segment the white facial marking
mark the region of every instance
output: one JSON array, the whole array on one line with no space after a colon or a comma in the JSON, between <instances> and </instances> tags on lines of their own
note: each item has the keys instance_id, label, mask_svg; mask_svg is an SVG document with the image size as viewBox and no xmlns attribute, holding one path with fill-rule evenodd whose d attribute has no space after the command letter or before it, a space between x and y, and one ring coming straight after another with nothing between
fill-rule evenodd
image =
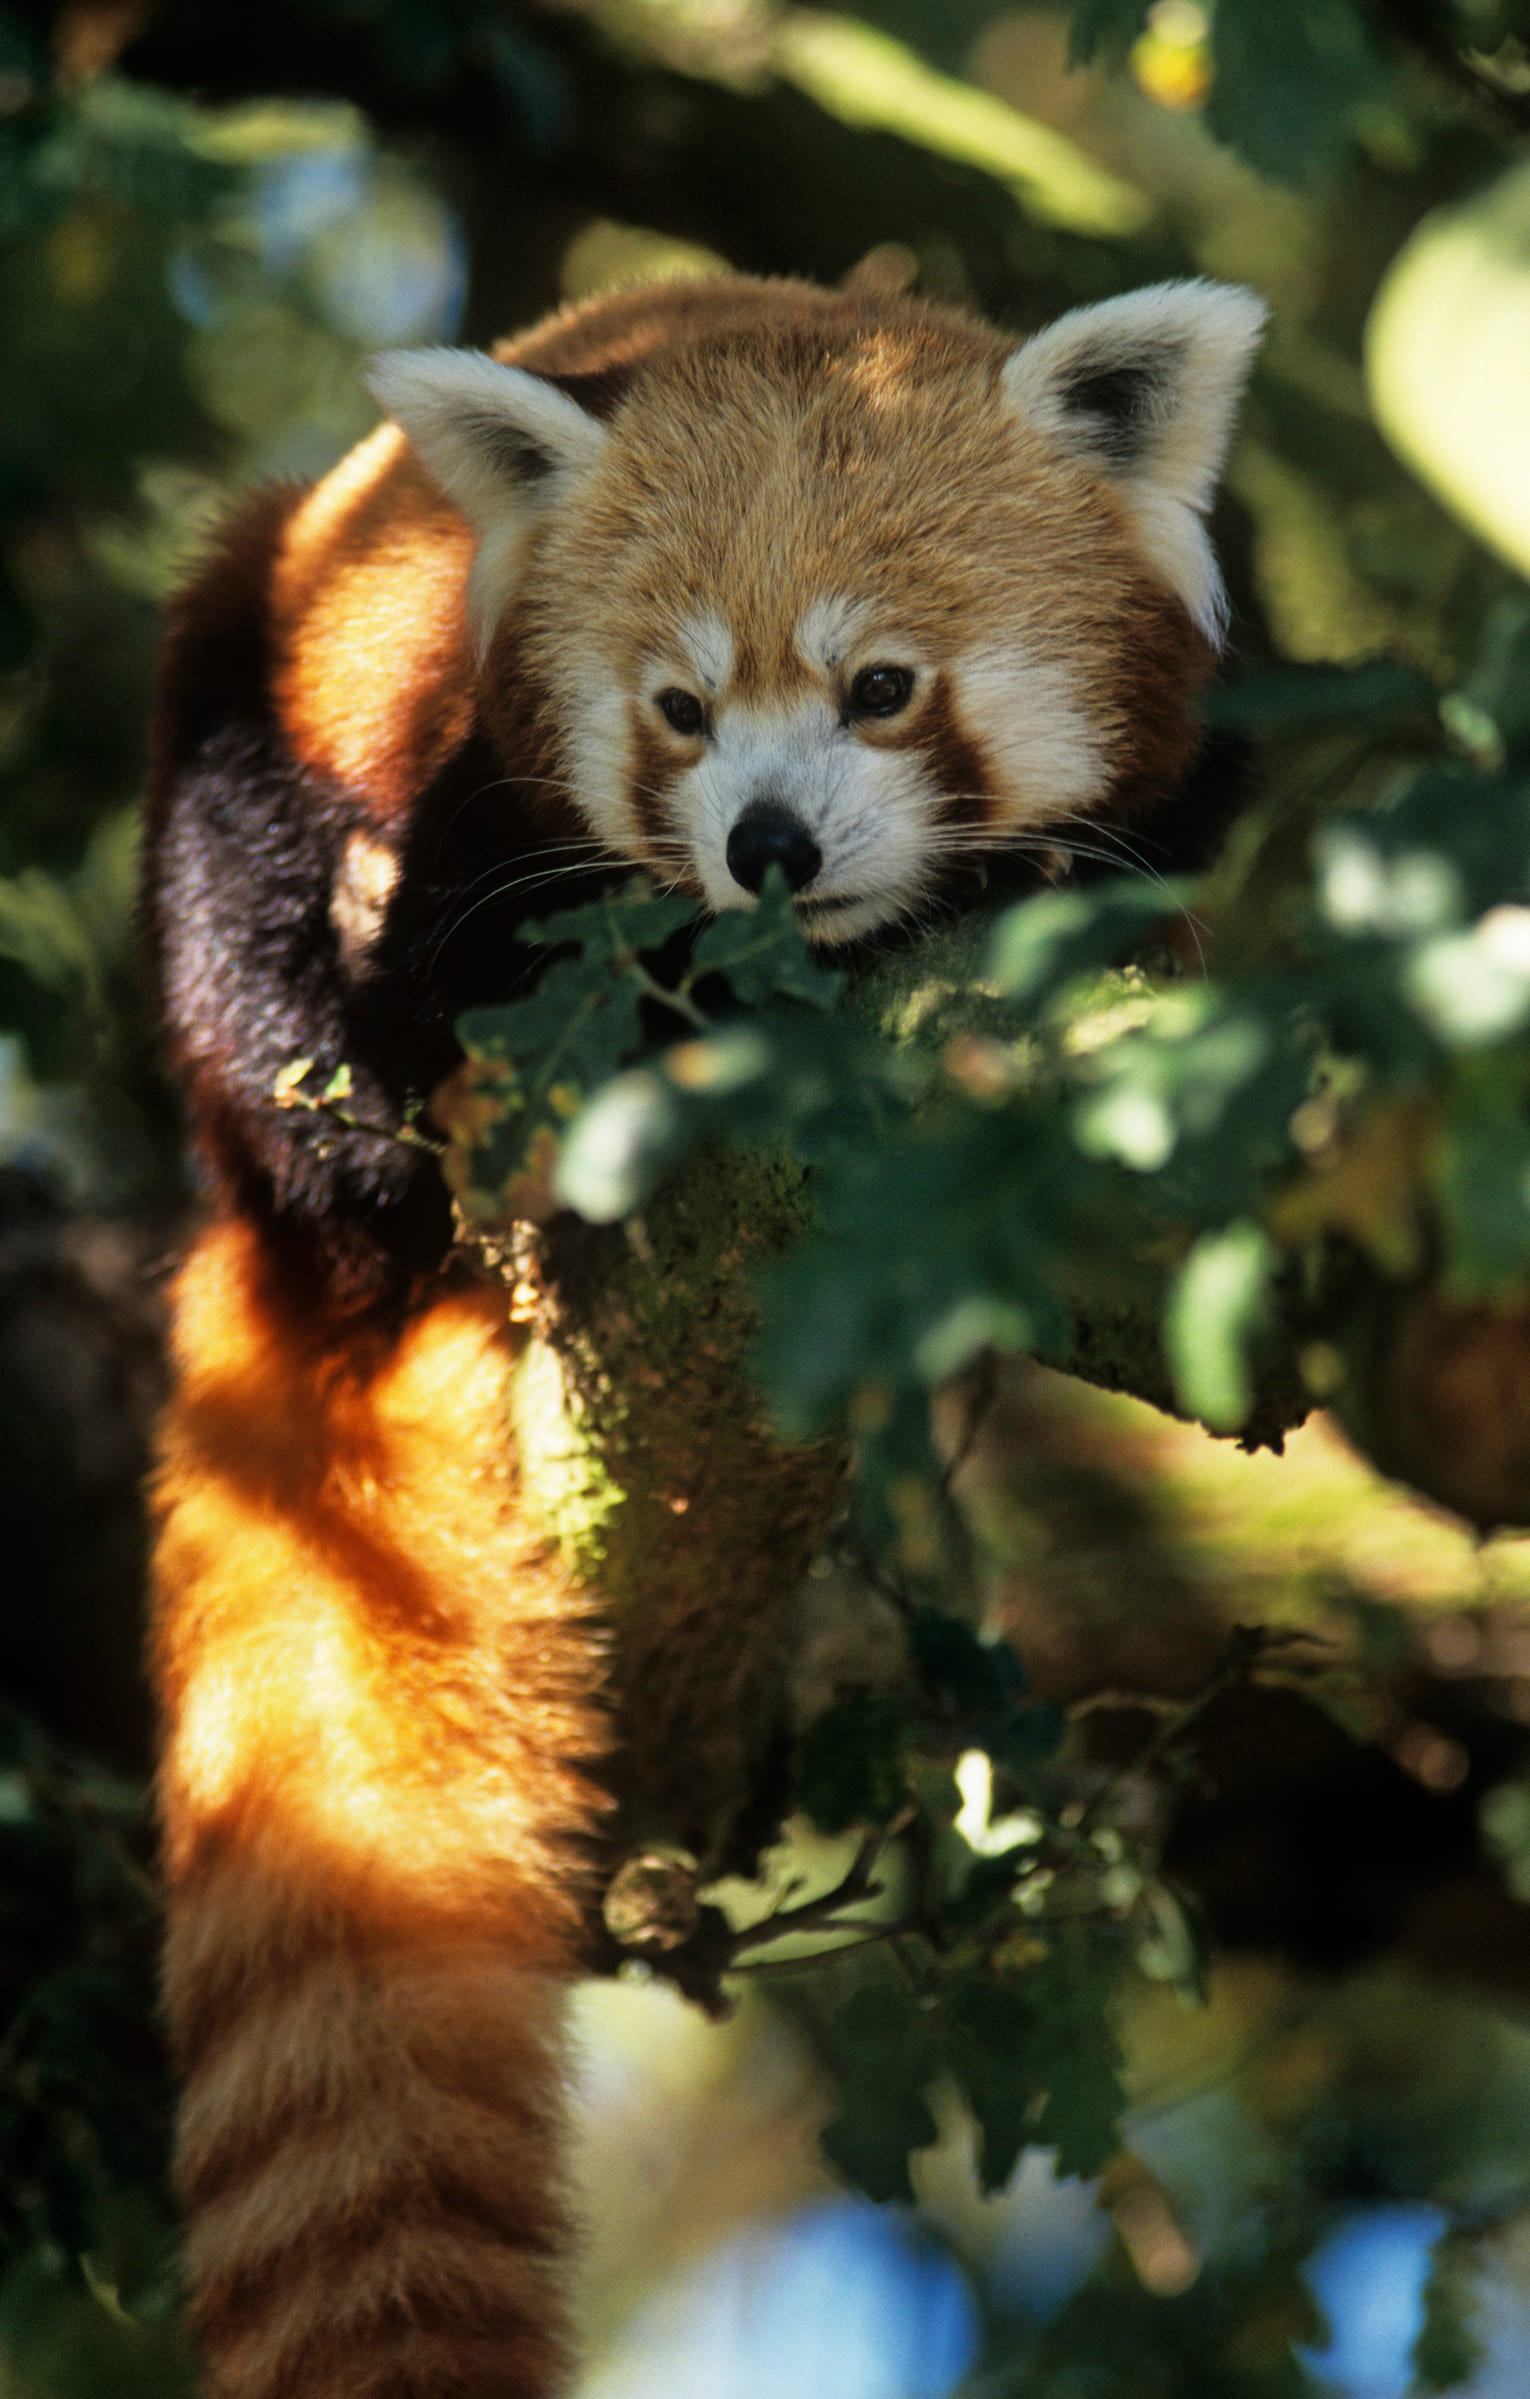
<instances>
[{"instance_id":1,"label":"white facial marking","mask_svg":"<svg viewBox=\"0 0 1530 2399\"><path fill-rule=\"evenodd\" d=\"M1109 784L1100 732L1068 667L1017 645L972 653L957 668L952 679L962 716L987 755L1003 801L999 819L1004 828L1018 831L1042 828L1102 800Z\"/></svg>"},{"instance_id":2,"label":"white facial marking","mask_svg":"<svg viewBox=\"0 0 1530 2399\"><path fill-rule=\"evenodd\" d=\"M863 605L843 596L826 596L813 601L800 617L795 630L795 645L802 660L815 670L832 674L839 669L868 624L869 612Z\"/></svg>"},{"instance_id":3,"label":"white facial marking","mask_svg":"<svg viewBox=\"0 0 1530 2399\"><path fill-rule=\"evenodd\" d=\"M393 851L359 829L348 835L331 893L330 915L339 940L343 965L353 974L361 969L382 928L385 914L400 875L400 861Z\"/></svg>"},{"instance_id":4,"label":"white facial marking","mask_svg":"<svg viewBox=\"0 0 1530 2399\"><path fill-rule=\"evenodd\" d=\"M793 812L823 854L820 871L798 896L809 912L823 907L822 938L846 939L892 918L919 896L927 883L931 819L938 795L916 754L861 744L826 697L815 696L776 707L722 709L706 755L680 778L673 795L674 818L695 863L707 904L714 909L749 909L757 903L730 874L726 855L729 836L750 803L771 798Z\"/></svg>"},{"instance_id":5,"label":"white facial marking","mask_svg":"<svg viewBox=\"0 0 1530 2399\"><path fill-rule=\"evenodd\" d=\"M715 611L703 608L684 620L678 631L678 649L691 678L713 697L723 690L732 674L734 661L734 642L730 629Z\"/></svg>"},{"instance_id":6,"label":"white facial marking","mask_svg":"<svg viewBox=\"0 0 1530 2399\"><path fill-rule=\"evenodd\" d=\"M568 760L572 791L595 836L618 854L636 859L641 856L641 834L631 807L631 753L628 697L604 663L592 658L586 662L588 679L571 694L565 717Z\"/></svg>"}]
</instances>

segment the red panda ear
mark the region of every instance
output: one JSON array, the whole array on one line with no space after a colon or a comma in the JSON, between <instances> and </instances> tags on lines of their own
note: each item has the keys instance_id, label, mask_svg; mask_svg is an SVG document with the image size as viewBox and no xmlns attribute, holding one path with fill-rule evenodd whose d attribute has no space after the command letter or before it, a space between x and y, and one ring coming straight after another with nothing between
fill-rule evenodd
<instances>
[{"instance_id":1,"label":"red panda ear","mask_svg":"<svg viewBox=\"0 0 1530 2399\"><path fill-rule=\"evenodd\" d=\"M1204 281L1160 285L1069 313L1016 350L1002 371L1005 396L1022 419L1098 469L1120 487L1152 563L1212 639L1220 638L1226 611L1221 583L1201 522L1216 486L1235 412L1266 315L1264 304L1246 289Z\"/></svg>"},{"instance_id":2,"label":"red panda ear","mask_svg":"<svg viewBox=\"0 0 1530 2399\"><path fill-rule=\"evenodd\" d=\"M382 353L370 362L366 384L379 405L402 426L434 479L472 522L520 504L540 487L596 462L606 441L602 424L558 384L473 351L440 348Z\"/></svg>"},{"instance_id":3,"label":"red panda ear","mask_svg":"<svg viewBox=\"0 0 1530 2399\"><path fill-rule=\"evenodd\" d=\"M481 635L486 638L512 584L521 534L532 508L556 496L559 486L600 459L607 437L603 425L560 384L473 351L438 348L383 353L371 361L365 378L372 395L405 431L428 472L472 526L478 544L470 598Z\"/></svg>"}]
</instances>

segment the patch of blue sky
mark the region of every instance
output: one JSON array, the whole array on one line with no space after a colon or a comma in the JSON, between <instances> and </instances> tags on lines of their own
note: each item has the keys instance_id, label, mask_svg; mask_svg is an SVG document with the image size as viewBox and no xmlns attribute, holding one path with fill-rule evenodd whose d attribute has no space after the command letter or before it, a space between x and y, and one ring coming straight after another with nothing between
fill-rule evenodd
<instances>
[{"instance_id":1,"label":"patch of blue sky","mask_svg":"<svg viewBox=\"0 0 1530 2399\"><path fill-rule=\"evenodd\" d=\"M304 280L321 315L334 330L365 347L447 341L458 331L465 303L468 265L466 242L458 220L437 194L394 173L380 173L355 207L317 230L304 259Z\"/></svg>"},{"instance_id":2,"label":"patch of blue sky","mask_svg":"<svg viewBox=\"0 0 1530 2399\"><path fill-rule=\"evenodd\" d=\"M1407 2399L1413 2388L1412 2352L1422 2324L1431 2248L1447 2225L1443 2212L1424 2202L1378 2204L1348 2218L1313 2253L1301 2271L1330 2324L1328 2345L1298 2349L1298 2355L1323 2392L1337 2399Z\"/></svg>"},{"instance_id":3,"label":"patch of blue sky","mask_svg":"<svg viewBox=\"0 0 1530 2399\"><path fill-rule=\"evenodd\" d=\"M788 2390L794 2399L948 2399L975 2359L980 2335L975 2307L961 2270L944 2253L916 2242L894 2217L862 2200L836 2198L814 2203L776 2222L749 2226L651 2299L625 2329L618 2345L586 2378L579 2399L778 2399Z\"/></svg>"},{"instance_id":4,"label":"patch of blue sky","mask_svg":"<svg viewBox=\"0 0 1530 2399\"><path fill-rule=\"evenodd\" d=\"M264 163L255 174L247 210L266 269L275 276L285 275L297 265L318 234L358 209L367 195L374 167L371 151L358 145L300 150Z\"/></svg>"},{"instance_id":5,"label":"patch of blue sky","mask_svg":"<svg viewBox=\"0 0 1530 2399\"><path fill-rule=\"evenodd\" d=\"M1075 2177L1055 2177L1055 2151L1030 2148L1002 2198L990 2204L999 2229L987 2259L986 2286L998 2306L1041 2325L1050 2322L1094 2269L1113 2238L1111 2218L1098 2207L1098 2184Z\"/></svg>"}]
</instances>

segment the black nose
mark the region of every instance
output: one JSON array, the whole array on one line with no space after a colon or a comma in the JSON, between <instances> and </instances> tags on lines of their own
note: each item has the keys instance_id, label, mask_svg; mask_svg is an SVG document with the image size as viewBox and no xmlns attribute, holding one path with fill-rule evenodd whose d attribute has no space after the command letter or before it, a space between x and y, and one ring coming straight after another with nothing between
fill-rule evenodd
<instances>
[{"instance_id":1,"label":"black nose","mask_svg":"<svg viewBox=\"0 0 1530 2399\"><path fill-rule=\"evenodd\" d=\"M726 847L726 863L734 881L752 894L759 894L770 864L779 864L793 893L802 890L817 876L822 863L821 851L809 831L789 809L774 799L752 802L732 828Z\"/></svg>"}]
</instances>

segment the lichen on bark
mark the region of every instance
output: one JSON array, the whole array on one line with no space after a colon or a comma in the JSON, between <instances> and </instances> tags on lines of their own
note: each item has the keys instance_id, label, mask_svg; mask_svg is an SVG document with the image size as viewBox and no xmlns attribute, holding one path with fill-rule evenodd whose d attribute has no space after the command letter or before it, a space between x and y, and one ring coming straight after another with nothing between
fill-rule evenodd
<instances>
[{"instance_id":1,"label":"lichen on bark","mask_svg":"<svg viewBox=\"0 0 1530 2399\"><path fill-rule=\"evenodd\" d=\"M689 1161L627 1226L592 1228L567 1215L520 1240L518 1265L529 1337L516 1380L516 1430L530 1499L577 1581L597 1591L612 1643L620 1849L654 1841L683 1844L705 1875L745 1861L763 1781L782 1734L797 1590L840 1505L848 1457L842 1441L786 1445L771 1432L749 1370L757 1323L751 1276L806 1223L809 1206L801 1168L783 1154L714 1150Z\"/></svg>"}]
</instances>

